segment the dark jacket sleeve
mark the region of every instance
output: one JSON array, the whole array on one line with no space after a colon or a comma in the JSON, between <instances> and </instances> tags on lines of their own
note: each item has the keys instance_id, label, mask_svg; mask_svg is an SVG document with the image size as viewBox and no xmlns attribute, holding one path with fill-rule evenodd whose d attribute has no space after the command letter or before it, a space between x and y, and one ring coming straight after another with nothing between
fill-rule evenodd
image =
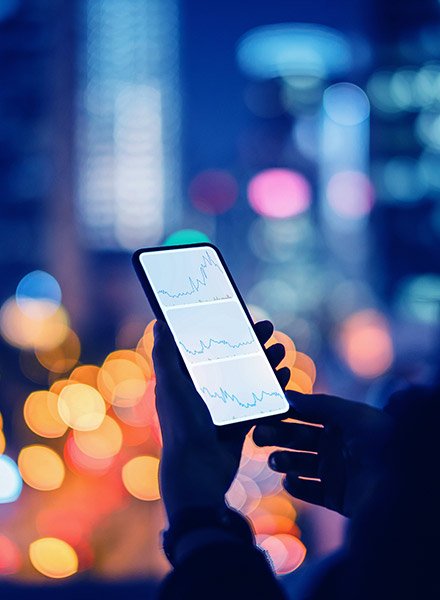
<instances>
[{"instance_id":1,"label":"dark jacket sleeve","mask_svg":"<svg viewBox=\"0 0 440 600\"><path fill-rule=\"evenodd\" d=\"M264 554L256 548L246 544L237 542L223 542L202 547L187 557L166 577L161 586L158 596L159 600L244 600L248 598L257 598L261 600L286 600L284 593L275 576Z\"/></svg>"}]
</instances>

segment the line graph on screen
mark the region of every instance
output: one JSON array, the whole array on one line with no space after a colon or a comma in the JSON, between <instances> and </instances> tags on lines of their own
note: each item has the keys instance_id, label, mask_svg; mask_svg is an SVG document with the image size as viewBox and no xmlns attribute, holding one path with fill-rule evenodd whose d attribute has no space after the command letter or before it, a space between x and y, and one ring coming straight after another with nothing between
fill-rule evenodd
<instances>
[{"instance_id":1,"label":"line graph on screen","mask_svg":"<svg viewBox=\"0 0 440 600\"><path fill-rule=\"evenodd\" d=\"M181 306L192 303L231 299L233 295L229 282L223 269L214 253L209 250L194 249L193 252L177 253L172 257L173 262L168 264L166 269L160 269L160 256L149 268L154 270L154 278L158 283L157 294L163 305L168 307ZM148 255L145 260L149 260Z\"/></svg>"},{"instance_id":2,"label":"line graph on screen","mask_svg":"<svg viewBox=\"0 0 440 600\"><path fill-rule=\"evenodd\" d=\"M205 342L203 339L199 340L197 347L189 348L181 341L179 343L185 352L193 356L205 354L205 352L216 346L223 346L229 348L233 350L238 349L245 346L255 345L254 335L249 327L249 339L240 341L234 343L234 342L224 339L218 339L210 338Z\"/></svg>"},{"instance_id":3,"label":"line graph on screen","mask_svg":"<svg viewBox=\"0 0 440 600\"><path fill-rule=\"evenodd\" d=\"M285 398L282 394L276 391L270 392L266 391L262 391L259 393L251 391L248 395L253 399L250 401L241 400L238 395L224 390L221 386L217 391L212 391L208 388L204 386L201 389L202 394L212 399L217 399L227 403L228 401L237 403L240 407L247 408L255 407L258 402L262 402L266 398L274 398L272 397Z\"/></svg>"}]
</instances>

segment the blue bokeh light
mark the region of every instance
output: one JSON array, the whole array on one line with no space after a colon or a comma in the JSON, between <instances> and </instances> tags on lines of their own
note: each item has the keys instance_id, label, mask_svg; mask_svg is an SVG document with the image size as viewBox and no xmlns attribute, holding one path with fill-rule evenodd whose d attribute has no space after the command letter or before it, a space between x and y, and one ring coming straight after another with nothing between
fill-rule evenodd
<instances>
[{"instance_id":1,"label":"blue bokeh light","mask_svg":"<svg viewBox=\"0 0 440 600\"><path fill-rule=\"evenodd\" d=\"M21 494L23 483L16 463L9 457L5 455L0 455L0 504L15 502Z\"/></svg>"},{"instance_id":2,"label":"blue bokeh light","mask_svg":"<svg viewBox=\"0 0 440 600\"><path fill-rule=\"evenodd\" d=\"M334 122L340 125L351 126L355 126L365 121L370 116L370 102L365 92L359 87L351 83L342 82L331 86L324 91L323 106L326 113Z\"/></svg>"},{"instance_id":3,"label":"blue bokeh light","mask_svg":"<svg viewBox=\"0 0 440 600\"><path fill-rule=\"evenodd\" d=\"M262 78L297 75L311 75L325 79L333 75L342 75L351 69L353 65L352 51L349 43L343 34L327 27L308 24L290 24L286 23L260 27L250 31L240 40L237 51L237 60L242 70L251 77Z\"/></svg>"},{"instance_id":4,"label":"blue bokeh light","mask_svg":"<svg viewBox=\"0 0 440 600\"><path fill-rule=\"evenodd\" d=\"M48 301L57 307L61 304L62 294L60 286L55 278L47 272L41 270L37 270L29 273L22 278L17 287L16 292L16 298L18 305L22 308L26 306L26 301L33 300L43 300Z\"/></svg>"}]
</instances>

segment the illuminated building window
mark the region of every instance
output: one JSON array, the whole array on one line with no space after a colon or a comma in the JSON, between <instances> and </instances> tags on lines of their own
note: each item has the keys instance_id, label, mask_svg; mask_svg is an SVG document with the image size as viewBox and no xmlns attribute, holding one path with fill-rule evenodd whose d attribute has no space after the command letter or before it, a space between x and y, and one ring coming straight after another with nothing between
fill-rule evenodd
<instances>
[{"instance_id":1,"label":"illuminated building window","mask_svg":"<svg viewBox=\"0 0 440 600\"><path fill-rule=\"evenodd\" d=\"M179 154L180 112L178 86L178 21L177 0L87 0L80 16L86 35L79 45L79 93L77 107L78 197L80 221L89 245L98 249L132 249L141 245L158 243L164 236L164 223L171 227L178 221L180 200L179 185L180 175Z\"/></svg>"}]
</instances>

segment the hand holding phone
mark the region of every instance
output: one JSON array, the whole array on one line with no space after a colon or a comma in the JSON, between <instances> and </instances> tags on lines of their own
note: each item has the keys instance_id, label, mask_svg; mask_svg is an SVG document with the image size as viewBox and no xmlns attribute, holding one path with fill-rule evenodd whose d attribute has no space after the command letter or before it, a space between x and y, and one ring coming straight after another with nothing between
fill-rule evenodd
<instances>
[{"instance_id":1,"label":"hand holding phone","mask_svg":"<svg viewBox=\"0 0 440 600\"><path fill-rule=\"evenodd\" d=\"M133 259L134 265L157 319L166 321L185 365L196 389L208 407L213 423L218 426L223 426L286 414L289 408L284 392L268 360L263 347L256 334L252 320L233 280L218 249L210 244L203 243L185 246L142 249L135 253Z\"/></svg>"},{"instance_id":2,"label":"hand holding phone","mask_svg":"<svg viewBox=\"0 0 440 600\"><path fill-rule=\"evenodd\" d=\"M188 375L184 372L172 334L164 322L158 321L155 326L155 344L153 354L157 381L156 388L156 403L164 442L161 466L161 487L163 499L170 519L179 511L189 507L202 506L218 506L224 503L224 497L236 474L240 461L244 438L249 428L249 423L241 423L235 427L234 435L219 435L220 430L213 424L209 411ZM256 334L262 345L271 337L273 330L272 324L266 320L255 325ZM284 350L281 344L272 345L269 359L274 368L280 363L284 356ZM286 382L287 373L280 369L279 376Z\"/></svg>"}]
</instances>

